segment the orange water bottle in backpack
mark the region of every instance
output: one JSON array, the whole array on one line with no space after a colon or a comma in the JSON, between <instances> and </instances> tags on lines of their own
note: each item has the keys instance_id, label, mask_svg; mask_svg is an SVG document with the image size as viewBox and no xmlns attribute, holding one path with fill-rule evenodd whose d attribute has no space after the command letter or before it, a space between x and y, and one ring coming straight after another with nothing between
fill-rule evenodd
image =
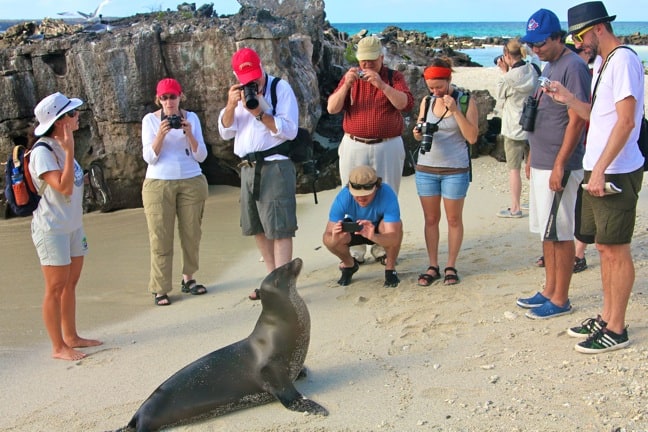
<instances>
[{"instance_id":1,"label":"orange water bottle in backpack","mask_svg":"<svg viewBox=\"0 0 648 432\"><path fill-rule=\"evenodd\" d=\"M12 182L12 188L14 195L15 200L17 205L26 205L29 201L29 194L27 190L27 185L24 180L23 174L18 167L14 167L13 169L11 178Z\"/></svg>"}]
</instances>

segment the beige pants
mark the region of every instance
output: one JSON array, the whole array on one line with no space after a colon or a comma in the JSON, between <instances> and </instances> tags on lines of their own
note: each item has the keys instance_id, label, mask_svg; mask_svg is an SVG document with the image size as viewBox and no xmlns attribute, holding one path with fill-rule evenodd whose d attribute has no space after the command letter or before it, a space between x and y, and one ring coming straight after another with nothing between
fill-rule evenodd
<instances>
[{"instance_id":1,"label":"beige pants","mask_svg":"<svg viewBox=\"0 0 648 432\"><path fill-rule=\"evenodd\" d=\"M178 230L182 252L182 273L191 275L199 269L199 248L202 231L201 226L205 201L208 195L208 186L205 176L201 175L190 179L174 180L145 179L142 192L143 205L148 227L151 263L149 287L150 292L158 294L166 294L172 290L172 270L174 246L174 233L176 216L178 221Z\"/></svg>"}]
</instances>

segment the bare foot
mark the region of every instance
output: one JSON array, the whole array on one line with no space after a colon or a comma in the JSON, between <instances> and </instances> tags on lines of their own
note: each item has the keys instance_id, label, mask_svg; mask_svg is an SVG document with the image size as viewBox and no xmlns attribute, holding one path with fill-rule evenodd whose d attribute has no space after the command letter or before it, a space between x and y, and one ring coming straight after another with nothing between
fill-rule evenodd
<instances>
[{"instance_id":1,"label":"bare foot","mask_svg":"<svg viewBox=\"0 0 648 432\"><path fill-rule=\"evenodd\" d=\"M98 346L103 344L103 342L98 340L87 339L77 336L77 337L69 340L65 340L65 342L69 347L76 348L80 348Z\"/></svg>"},{"instance_id":2,"label":"bare foot","mask_svg":"<svg viewBox=\"0 0 648 432\"><path fill-rule=\"evenodd\" d=\"M52 353L52 357L56 359L68 360L75 361L80 360L86 357L86 354L66 346L60 350Z\"/></svg>"}]
</instances>

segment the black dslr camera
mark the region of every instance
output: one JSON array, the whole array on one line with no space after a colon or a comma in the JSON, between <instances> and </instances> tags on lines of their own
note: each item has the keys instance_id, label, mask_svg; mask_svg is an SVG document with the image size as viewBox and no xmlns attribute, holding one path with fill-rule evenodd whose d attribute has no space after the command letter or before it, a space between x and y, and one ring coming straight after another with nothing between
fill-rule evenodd
<instances>
[{"instance_id":1,"label":"black dslr camera","mask_svg":"<svg viewBox=\"0 0 648 432\"><path fill-rule=\"evenodd\" d=\"M430 151L433 139L433 134L439 130L439 126L437 124L426 122L425 123L421 122L416 125L416 128L418 132L422 133L423 137L421 142L421 146L420 153L423 154Z\"/></svg>"},{"instance_id":2,"label":"black dslr camera","mask_svg":"<svg viewBox=\"0 0 648 432\"><path fill-rule=\"evenodd\" d=\"M535 121L537 113L537 100L532 96L528 96L527 100L524 103L523 109L519 123L520 126L522 126L522 130L530 132L534 131Z\"/></svg>"},{"instance_id":3,"label":"black dslr camera","mask_svg":"<svg viewBox=\"0 0 648 432\"><path fill-rule=\"evenodd\" d=\"M256 82L252 81L247 84L240 86L244 93L245 105L248 109L254 109L258 107L259 101L257 100L258 86Z\"/></svg>"},{"instance_id":4,"label":"black dslr camera","mask_svg":"<svg viewBox=\"0 0 648 432\"><path fill-rule=\"evenodd\" d=\"M503 59L503 55L500 55L494 58L494 64L497 65L499 60L502 59Z\"/></svg>"},{"instance_id":5,"label":"black dslr camera","mask_svg":"<svg viewBox=\"0 0 648 432\"><path fill-rule=\"evenodd\" d=\"M174 114L174 115L167 116L166 118L168 121L171 128L176 129L181 129L182 127L182 117L179 116Z\"/></svg>"}]
</instances>

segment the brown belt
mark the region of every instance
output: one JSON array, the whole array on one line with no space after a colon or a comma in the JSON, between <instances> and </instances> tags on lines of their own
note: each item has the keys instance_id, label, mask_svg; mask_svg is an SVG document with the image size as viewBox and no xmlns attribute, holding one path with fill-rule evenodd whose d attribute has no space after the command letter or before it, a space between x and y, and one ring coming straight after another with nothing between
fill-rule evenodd
<instances>
[{"instance_id":1,"label":"brown belt","mask_svg":"<svg viewBox=\"0 0 648 432\"><path fill-rule=\"evenodd\" d=\"M370 139L358 137L351 135L349 135L350 139L359 142L366 144L376 144L385 141L385 139L381 138Z\"/></svg>"}]
</instances>

